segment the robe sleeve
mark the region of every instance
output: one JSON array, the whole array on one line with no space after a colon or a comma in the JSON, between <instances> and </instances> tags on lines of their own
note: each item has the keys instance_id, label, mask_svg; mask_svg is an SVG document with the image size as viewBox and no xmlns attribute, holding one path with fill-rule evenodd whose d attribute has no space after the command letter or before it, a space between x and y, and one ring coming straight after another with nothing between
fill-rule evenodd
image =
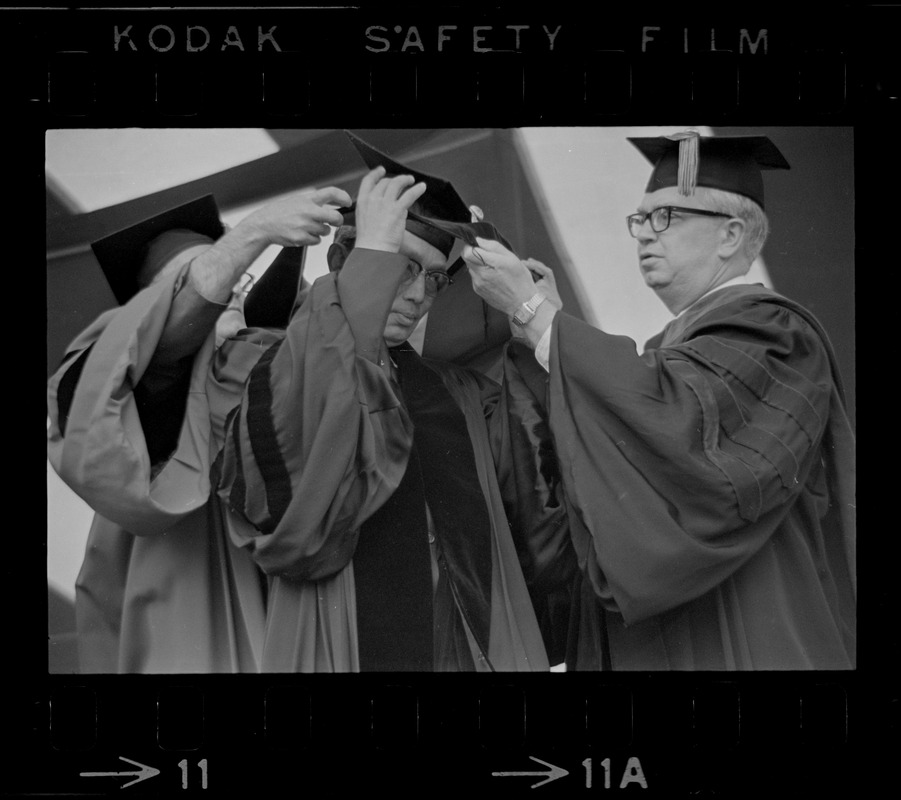
<instances>
[{"instance_id":1,"label":"robe sleeve","mask_svg":"<svg viewBox=\"0 0 901 800\"><path fill-rule=\"evenodd\" d=\"M103 313L71 342L59 366L48 381L48 407L50 451L51 457L58 448L53 445L59 445L66 433L67 425L72 403L86 360L98 338L116 312L111 310Z\"/></svg>"},{"instance_id":2,"label":"robe sleeve","mask_svg":"<svg viewBox=\"0 0 901 800\"><path fill-rule=\"evenodd\" d=\"M173 418L168 429L173 437L162 460L153 457L159 447L161 431L150 425L136 390L151 372L163 385L169 381L153 371L160 362L157 346L162 335L177 336L168 318L179 275L173 275L143 290L122 307L105 313L73 342L59 370L51 378L47 389L50 426L48 433L48 457L57 474L97 513L137 536L154 536L168 532L174 523L205 505L210 495L209 471L219 443L210 434L221 429L228 411L239 401L242 377L235 371L232 385L220 387L214 395L207 392L206 379L214 349L214 332L209 333L199 352L192 359L180 359L179 371L186 371L177 397L164 404Z\"/></svg>"},{"instance_id":3,"label":"robe sleeve","mask_svg":"<svg viewBox=\"0 0 901 800\"><path fill-rule=\"evenodd\" d=\"M50 417L59 434L65 436L68 416L85 363L95 343L108 325L114 324L119 334L127 333L129 326L145 325L141 331L142 362L128 376L151 464L159 466L169 457L177 446L186 397L189 391L193 361L225 306L208 301L197 293L188 277L189 264L185 264L179 272L143 289L136 298L122 307L106 311L71 343L59 368L50 381ZM150 314L156 319L152 327L138 321ZM156 326L162 320L162 329Z\"/></svg>"},{"instance_id":4,"label":"robe sleeve","mask_svg":"<svg viewBox=\"0 0 901 800\"><path fill-rule=\"evenodd\" d=\"M185 264L175 281L168 306L165 324L156 339L150 359L134 389L136 405L141 421L151 463L160 468L173 452L177 445L186 408L186 397L191 390L191 373L195 357L200 351L227 305L207 301L197 292L188 276L190 264Z\"/></svg>"},{"instance_id":5,"label":"robe sleeve","mask_svg":"<svg viewBox=\"0 0 901 800\"><path fill-rule=\"evenodd\" d=\"M158 535L168 530L174 522L204 505L209 496L210 440L210 407L203 383L213 347L211 334L198 355L180 368L188 371L175 405L166 404L175 417L172 427L173 436L164 461L155 460L153 440L160 435L142 414L135 389L147 374L166 326L178 275L173 275L141 291L124 306L104 314L73 343L65 360L48 384L48 410L50 414L47 455L58 474L95 512L137 535Z\"/></svg>"},{"instance_id":6,"label":"robe sleeve","mask_svg":"<svg viewBox=\"0 0 901 800\"><path fill-rule=\"evenodd\" d=\"M293 317L282 339L266 349L250 374L239 408L227 423L218 492L231 510L251 524L243 529L257 561L264 571L297 579L317 580L339 572L352 558L359 526L391 496L402 479L412 441L412 425L392 386L383 336L387 315L407 263L400 255L355 248L340 272L319 278Z\"/></svg>"},{"instance_id":7,"label":"robe sleeve","mask_svg":"<svg viewBox=\"0 0 901 800\"><path fill-rule=\"evenodd\" d=\"M604 607L622 614L626 625L650 617L702 595L740 568L768 539L797 497L819 448L828 416L832 382L827 347L804 319L781 304L744 298L726 304L696 321L677 344L637 354L633 340L609 335L562 313L555 318L550 363L550 423L572 514L573 536L580 561Z\"/></svg>"}]
</instances>

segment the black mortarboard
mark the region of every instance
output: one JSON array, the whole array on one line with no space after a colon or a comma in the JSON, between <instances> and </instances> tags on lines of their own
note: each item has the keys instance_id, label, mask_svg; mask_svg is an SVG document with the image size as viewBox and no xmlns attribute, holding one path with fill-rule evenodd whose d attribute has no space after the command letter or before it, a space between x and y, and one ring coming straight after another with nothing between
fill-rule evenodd
<instances>
[{"instance_id":1,"label":"black mortarboard","mask_svg":"<svg viewBox=\"0 0 901 800\"><path fill-rule=\"evenodd\" d=\"M426 357L463 364L475 363L478 358L499 350L511 335L508 319L505 314L488 305L473 292L469 272L464 269L451 286L438 296L430 309L422 353ZM345 131L368 168L384 167L388 176L407 174L426 184L426 191L409 211L406 226L407 230L434 245L448 258L457 238L472 246L477 246L476 237L499 241L511 250L512 246L497 230L493 224L483 220L473 221L473 211L466 204L449 181L411 169L379 151L349 131ZM354 225L354 206L338 210L344 215L345 224ZM457 258L447 269L449 274L456 275L464 265L462 258Z\"/></svg>"},{"instance_id":2,"label":"black mortarboard","mask_svg":"<svg viewBox=\"0 0 901 800\"><path fill-rule=\"evenodd\" d=\"M695 131L686 131L669 136L628 138L630 142L647 158L654 168L646 189L648 193L671 186L677 186L682 195L692 195L696 186L715 188L747 196L764 208L764 189L761 171L765 169L790 169L788 162L767 136L703 137Z\"/></svg>"},{"instance_id":3,"label":"black mortarboard","mask_svg":"<svg viewBox=\"0 0 901 800\"><path fill-rule=\"evenodd\" d=\"M244 302L244 314L247 327L285 328L290 320L302 281L303 269L306 256L306 248L302 246L296 247L283 247L264 273L255 282Z\"/></svg>"},{"instance_id":4,"label":"black mortarboard","mask_svg":"<svg viewBox=\"0 0 901 800\"><path fill-rule=\"evenodd\" d=\"M422 173L405 166L370 145L351 132L344 131L370 170L383 165L388 177L404 174L412 175L416 182L424 182L427 188L425 192L408 212L407 230L437 247L446 257L450 254L457 234L440 223L452 223L471 225L471 211L449 181ZM345 224L352 224L352 209L340 209L345 216Z\"/></svg>"},{"instance_id":5,"label":"black mortarboard","mask_svg":"<svg viewBox=\"0 0 901 800\"><path fill-rule=\"evenodd\" d=\"M117 301L122 305L141 289L139 278L151 243L164 232L182 230L191 232L176 242L173 236L172 251L168 254L170 258L185 247L208 240L212 243L221 236L224 230L213 195L206 195L182 205L172 208L115 232L95 242L91 246Z\"/></svg>"}]
</instances>

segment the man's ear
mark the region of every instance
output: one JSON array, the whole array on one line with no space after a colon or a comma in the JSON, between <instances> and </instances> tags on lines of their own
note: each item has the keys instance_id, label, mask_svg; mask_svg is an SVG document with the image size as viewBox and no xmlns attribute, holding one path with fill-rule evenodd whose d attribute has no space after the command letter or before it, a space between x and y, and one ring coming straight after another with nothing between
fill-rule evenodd
<instances>
[{"instance_id":1,"label":"man's ear","mask_svg":"<svg viewBox=\"0 0 901 800\"><path fill-rule=\"evenodd\" d=\"M722 229L722 235L720 245L720 255L725 258L729 258L739 251L743 245L746 229L746 225L745 221L738 217L734 217L726 221Z\"/></svg>"},{"instance_id":2,"label":"man's ear","mask_svg":"<svg viewBox=\"0 0 901 800\"><path fill-rule=\"evenodd\" d=\"M334 272L340 270L348 256L350 251L343 243L334 243L329 246L327 253L327 261L330 272Z\"/></svg>"}]
</instances>

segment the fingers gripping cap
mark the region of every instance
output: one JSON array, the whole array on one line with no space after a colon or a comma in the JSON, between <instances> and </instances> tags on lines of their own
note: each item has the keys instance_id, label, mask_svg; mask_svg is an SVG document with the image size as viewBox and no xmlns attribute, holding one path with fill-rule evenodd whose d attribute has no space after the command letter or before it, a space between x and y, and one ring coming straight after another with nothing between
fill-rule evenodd
<instances>
[{"instance_id":1,"label":"fingers gripping cap","mask_svg":"<svg viewBox=\"0 0 901 800\"><path fill-rule=\"evenodd\" d=\"M468 270L461 269L464 265L462 258L457 258L447 270L452 275L458 273L453 284L436 298L430 310L423 347L423 355L430 358L466 364L482 355L499 349L512 336L506 315L487 305L473 290ZM449 181L417 171L401 164L375 148L351 132L345 132L368 168L384 167L388 176L407 174L426 185L426 190L407 214L407 230L434 245L448 258L456 239L472 246L477 246L476 237L497 240L513 251L509 243L493 224L485 220L481 209L467 205ZM341 210L346 225L354 225L354 206Z\"/></svg>"},{"instance_id":2,"label":"fingers gripping cap","mask_svg":"<svg viewBox=\"0 0 901 800\"><path fill-rule=\"evenodd\" d=\"M481 233L473 233L472 224L487 225L491 223L471 223L473 213L449 181L414 170L396 161L349 131L344 131L369 169L383 166L388 177L405 174L411 175L417 183L425 183L427 189L408 212L407 230L432 244L446 256L450 254L456 237L474 244L474 235L485 235ZM353 207L340 210L345 218L345 224L353 224Z\"/></svg>"}]
</instances>

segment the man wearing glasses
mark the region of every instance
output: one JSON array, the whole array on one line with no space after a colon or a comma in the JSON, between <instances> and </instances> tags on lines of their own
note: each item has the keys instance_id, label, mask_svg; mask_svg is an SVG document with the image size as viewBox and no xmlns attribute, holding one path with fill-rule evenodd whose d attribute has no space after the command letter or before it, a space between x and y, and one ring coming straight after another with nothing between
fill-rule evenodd
<instances>
[{"instance_id":1,"label":"man wearing glasses","mask_svg":"<svg viewBox=\"0 0 901 800\"><path fill-rule=\"evenodd\" d=\"M369 169L329 251L330 273L312 284L280 341L265 349L250 374L238 413L231 418L222 455L219 494L229 508L234 530L268 576L267 624L261 670L279 672L548 670L549 662L505 512L495 459L503 464L505 411L498 405L498 386L478 373L420 357L407 340L451 280L447 265L455 237L445 229L461 230L471 222L470 211L448 183L410 171L352 137ZM531 491L549 502L547 513L532 516L533 527L562 524L563 512L537 474ZM222 353L253 340L254 331L225 343Z\"/></svg>"},{"instance_id":2,"label":"man wearing glasses","mask_svg":"<svg viewBox=\"0 0 901 800\"><path fill-rule=\"evenodd\" d=\"M580 669L661 670L851 669L855 664L856 608L854 488L854 439L831 346L819 322L800 305L746 278L766 238L762 169L789 168L783 156L766 137L701 138L693 131L674 136L630 140L654 166L641 206L626 219L645 282L676 316L638 355L632 340L606 334L562 312L549 269L536 284L523 264L500 244L486 240L464 252L477 294L506 313L549 374L549 420L561 470L571 536L582 568L578 655L571 666Z\"/></svg>"}]
</instances>

